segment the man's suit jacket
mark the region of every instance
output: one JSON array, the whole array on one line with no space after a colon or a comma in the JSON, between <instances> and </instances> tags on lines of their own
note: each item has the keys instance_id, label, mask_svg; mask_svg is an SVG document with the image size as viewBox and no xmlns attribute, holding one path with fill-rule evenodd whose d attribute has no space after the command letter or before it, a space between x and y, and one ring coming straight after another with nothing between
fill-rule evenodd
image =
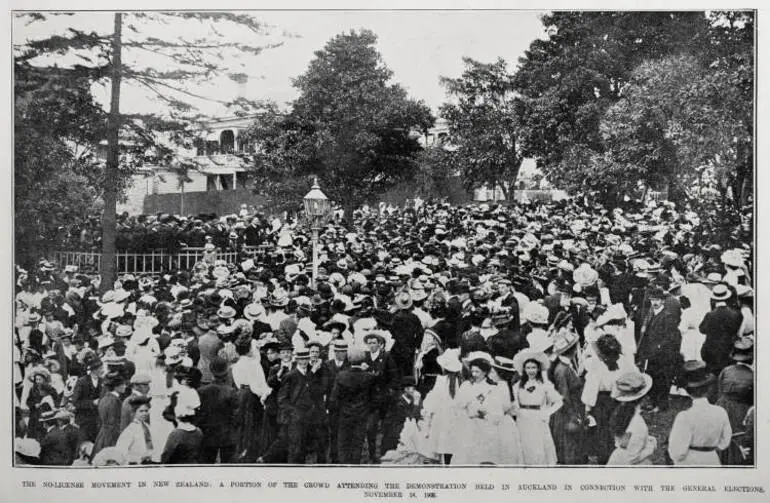
<instances>
[{"instance_id":1,"label":"man's suit jacket","mask_svg":"<svg viewBox=\"0 0 770 503\"><path fill-rule=\"evenodd\" d=\"M223 381L216 381L198 388L201 404L198 416L198 425L204 435L204 444L226 446L236 443L233 435L236 411L238 403L237 392L234 387Z\"/></svg>"},{"instance_id":2,"label":"man's suit jacket","mask_svg":"<svg viewBox=\"0 0 770 503\"><path fill-rule=\"evenodd\" d=\"M93 400L97 400L101 397L103 386L100 378L95 388L91 378L88 374L79 378L76 382L70 402L75 406L76 423L80 425L91 423L98 423L98 407Z\"/></svg>"},{"instance_id":3,"label":"man's suit jacket","mask_svg":"<svg viewBox=\"0 0 770 503\"><path fill-rule=\"evenodd\" d=\"M637 353L638 358L643 365L644 360L649 360L653 363L667 362L669 363L678 359L681 343L681 334L678 327L679 322L675 314L670 311L663 308L658 314L654 314L648 323L646 329L642 334Z\"/></svg>"},{"instance_id":4,"label":"man's suit jacket","mask_svg":"<svg viewBox=\"0 0 770 503\"><path fill-rule=\"evenodd\" d=\"M40 460L43 465L70 466L75 458L78 441L78 432L77 428L66 426L63 429L57 426L47 432L41 443L41 447Z\"/></svg>"},{"instance_id":5,"label":"man's suit jacket","mask_svg":"<svg viewBox=\"0 0 770 503\"><path fill-rule=\"evenodd\" d=\"M287 370L280 362L273 365L270 370L266 380L267 384L272 388L272 391L265 401L264 406L265 413L272 416L276 416L278 413L278 397L283 379L291 370L293 368L293 364L289 364L292 366Z\"/></svg>"},{"instance_id":6,"label":"man's suit jacket","mask_svg":"<svg viewBox=\"0 0 770 503\"><path fill-rule=\"evenodd\" d=\"M327 400L327 409L333 386L338 374L342 371L350 368L350 364L346 359L342 365L338 367L336 361L332 360L324 362L323 366L325 369L324 379L325 378L325 393Z\"/></svg>"},{"instance_id":7,"label":"man's suit jacket","mask_svg":"<svg viewBox=\"0 0 770 503\"><path fill-rule=\"evenodd\" d=\"M282 380L278 395L278 424L288 424L294 422L308 422L312 414L314 408L313 391L313 377L308 366L306 373L304 374L297 369L290 371Z\"/></svg>"},{"instance_id":8,"label":"man's suit jacket","mask_svg":"<svg viewBox=\"0 0 770 503\"><path fill-rule=\"evenodd\" d=\"M365 361L368 367L367 371L375 376L375 385L373 393L374 397L375 407L384 413L391 395L398 388L400 376L399 369L390 353L381 350L376 359L372 359L371 354L367 354Z\"/></svg>"},{"instance_id":9,"label":"man's suit jacket","mask_svg":"<svg viewBox=\"0 0 770 503\"><path fill-rule=\"evenodd\" d=\"M732 347L743 319L742 313L727 306L720 306L706 314L698 329L706 336L701 351L701 356L705 362L721 369L731 363L730 354Z\"/></svg>"}]
</instances>

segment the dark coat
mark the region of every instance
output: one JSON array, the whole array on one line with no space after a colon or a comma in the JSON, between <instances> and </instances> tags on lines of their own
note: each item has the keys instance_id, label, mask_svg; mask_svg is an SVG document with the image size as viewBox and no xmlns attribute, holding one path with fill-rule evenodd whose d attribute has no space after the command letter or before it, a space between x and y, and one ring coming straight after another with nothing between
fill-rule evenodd
<instances>
[{"instance_id":1,"label":"dark coat","mask_svg":"<svg viewBox=\"0 0 770 503\"><path fill-rule=\"evenodd\" d=\"M400 376L401 377L399 369L393 357L387 352L381 351L375 360L372 359L371 354L367 354L365 361L368 367L366 371L374 376L374 392L373 398L375 407L379 409L384 414L393 391L398 388Z\"/></svg>"},{"instance_id":2,"label":"dark coat","mask_svg":"<svg viewBox=\"0 0 770 503\"><path fill-rule=\"evenodd\" d=\"M718 371L731 364L730 353L742 321L743 316L738 310L725 306L720 306L706 314L698 329L706 336L701 351L701 356L705 362Z\"/></svg>"},{"instance_id":3,"label":"dark coat","mask_svg":"<svg viewBox=\"0 0 770 503\"><path fill-rule=\"evenodd\" d=\"M383 436L381 444L381 451L383 454L390 450L397 448L402 429L405 422L408 418L418 419L420 415L420 406L413 403L414 401L405 399L401 393L392 399L387 412L383 421Z\"/></svg>"},{"instance_id":4,"label":"dark coat","mask_svg":"<svg viewBox=\"0 0 770 503\"><path fill-rule=\"evenodd\" d=\"M501 356L512 359L520 350L530 347L526 338L519 333L512 330L504 330L489 337L486 342L491 356Z\"/></svg>"},{"instance_id":5,"label":"dark coat","mask_svg":"<svg viewBox=\"0 0 770 503\"><path fill-rule=\"evenodd\" d=\"M520 306L513 292L510 292L509 294L499 300L500 306L509 310L511 319L507 326L508 329L517 332L520 330Z\"/></svg>"},{"instance_id":6,"label":"dark coat","mask_svg":"<svg viewBox=\"0 0 770 503\"><path fill-rule=\"evenodd\" d=\"M209 445L227 446L234 444L233 434L237 404L236 390L230 385L222 381L216 381L198 388L201 404L198 414L198 424L204 436L205 443Z\"/></svg>"},{"instance_id":7,"label":"dark coat","mask_svg":"<svg viewBox=\"0 0 770 503\"><path fill-rule=\"evenodd\" d=\"M120 435L121 402L119 398L109 391L99 402L98 409L100 424L100 428L94 444L93 454L95 454L106 447L111 447L115 445Z\"/></svg>"},{"instance_id":8,"label":"dark coat","mask_svg":"<svg viewBox=\"0 0 770 503\"><path fill-rule=\"evenodd\" d=\"M41 451L40 456L41 464L49 466L67 466L71 465L75 458L78 444L78 429L71 426L66 426L62 428L57 426L48 431L41 442Z\"/></svg>"},{"instance_id":9,"label":"dark coat","mask_svg":"<svg viewBox=\"0 0 770 503\"><path fill-rule=\"evenodd\" d=\"M640 368L644 369L644 361L649 359L649 364L669 364L679 360L681 341L681 334L678 327L679 321L674 313L663 308L657 315L653 315L641 336L638 346L637 357L640 362Z\"/></svg>"},{"instance_id":10,"label":"dark coat","mask_svg":"<svg viewBox=\"0 0 770 503\"><path fill-rule=\"evenodd\" d=\"M341 423L351 423L359 421L365 421L373 407L373 397L376 378L374 374L365 371L358 367L352 367L337 374L329 402L331 412L336 413Z\"/></svg>"},{"instance_id":11,"label":"dark coat","mask_svg":"<svg viewBox=\"0 0 770 503\"><path fill-rule=\"evenodd\" d=\"M290 370L287 371L280 362L271 367L265 383L273 389L264 402L264 410L267 415L277 416L278 412L278 395L280 391L281 383Z\"/></svg>"},{"instance_id":12,"label":"dark coat","mask_svg":"<svg viewBox=\"0 0 770 503\"><path fill-rule=\"evenodd\" d=\"M312 377L308 368L307 373L303 374L296 368L286 374L281 383L278 394L278 420L279 424L288 424L291 422L307 422L314 407L314 403L312 395Z\"/></svg>"},{"instance_id":13,"label":"dark coat","mask_svg":"<svg viewBox=\"0 0 770 503\"><path fill-rule=\"evenodd\" d=\"M421 321L413 312L406 310L399 310L394 316L390 330L393 336L394 344L391 350L391 354L402 375L411 374L413 367L416 349L422 340L423 329Z\"/></svg>"},{"instance_id":14,"label":"dark coat","mask_svg":"<svg viewBox=\"0 0 770 503\"><path fill-rule=\"evenodd\" d=\"M99 415L98 408L94 401L100 399L103 386L100 378L95 388L91 378L88 374L79 378L74 388L70 401L74 405L76 422L84 433L87 438L91 441L95 440L99 427Z\"/></svg>"},{"instance_id":15,"label":"dark coat","mask_svg":"<svg viewBox=\"0 0 770 503\"><path fill-rule=\"evenodd\" d=\"M339 368L334 360L327 361L322 365L325 369L325 393L327 400L327 408L331 397L331 393L335 382L338 375L344 370L352 368L350 364L346 359Z\"/></svg>"}]
</instances>

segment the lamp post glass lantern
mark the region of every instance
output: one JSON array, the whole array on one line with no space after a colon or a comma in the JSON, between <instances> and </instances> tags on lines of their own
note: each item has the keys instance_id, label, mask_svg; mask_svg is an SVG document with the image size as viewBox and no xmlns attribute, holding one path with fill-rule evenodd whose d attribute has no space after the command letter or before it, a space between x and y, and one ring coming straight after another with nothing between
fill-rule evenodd
<instances>
[{"instance_id":1,"label":"lamp post glass lantern","mask_svg":"<svg viewBox=\"0 0 770 503\"><path fill-rule=\"evenodd\" d=\"M312 234L313 259L312 264L313 269L312 274L312 283L314 289L316 286L316 280L318 272L318 241L319 231L330 211L331 207L331 203L327 196L321 190L316 177L310 191L304 198L304 205L305 215L311 226Z\"/></svg>"}]
</instances>

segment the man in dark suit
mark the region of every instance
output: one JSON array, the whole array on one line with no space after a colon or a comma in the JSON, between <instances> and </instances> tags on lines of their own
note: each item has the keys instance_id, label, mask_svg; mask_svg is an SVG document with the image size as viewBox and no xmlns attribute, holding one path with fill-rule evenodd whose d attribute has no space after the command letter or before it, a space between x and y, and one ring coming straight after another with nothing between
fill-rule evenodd
<instances>
[{"instance_id":1,"label":"man in dark suit","mask_svg":"<svg viewBox=\"0 0 770 503\"><path fill-rule=\"evenodd\" d=\"M287 446L287 461L292 464L304 464L313 430L314 414L317 404L318 397L314 396L316 386L309 363L311 353L305 348L301 348L294 351L296 367L287 374L281 384L278 397L278 420L280 424L285 426L281 431L280 435ZM320 360L317 365L320 369Z\"/></svg>"},{"instance_id":2,"label":"man in dark suit","mask_svg":"<svg viewBox=\"0 0 770 503\"><path fill-rule=\"evenodd\" d=\"M78 443L78 429L74 427L70 424L70 413L62 409L58 411L51 411L43 414L48 416L41 419L50 425L47 432L40 445L41 446L40 459L42 465L53 466L70 466L75 459Z\"/></svg>"},{"instance_id":3,"label":"man in dark suit","mask_svg":"<svg viewBox=\"0 0 770 503\"><path fill-rule=\"evenodd\" d=\"M384 418L391 395L398 386L400 376L399 369L390 353L385 351L385 338L376 332L366 335L365 342L369 348L369 352L364 362L366 370L374 375L373 408L367 422L367 443L369 455L369 461L374 464L380 463L376 447L376 439L378 434L380 423Z\"/></svg>"},{"instance_id":4,"label":"man in dark suit","mask_svg":"<svg viewBox=\"0 0 770 503\"><path fill-rule=\"evenodd\" d=\"M339 464L361 464L362 450L367 428L367 420L371 413L376 375L365 370L366 353L354 348L349 353L350 368L341 370L336 376L329 402L330 413L338 418L338 442Z\"/></svg>"},{"instance_id":5,"label":"man in dark suit","mask_svg":"<svg viewBox=\"0 0 770 503\"><path fill-rule=\"evenodd\" d=\"M510 314L510 320L505 327L515 332L520 332L520 310L518 301L514 293L511 281L507 279L502 279L497 282L498 297L496 300L497 304L503 309L507 310Z\"/></svg>"},{"instance_id":6,"label":"man in dark suit","mask_svg":"<svg viewBox=\"0 0 770 503\"><path fill-rule=\"evenodd\" d=\"M342 371L351 368L347 358L348 345L346 341L342 339L333 341L332 346L334 356L333 360L328 361L324 363L326 381L325 386L326 406L328 413L330 450L329 457L331 464L339 463L338 446L338 437L339 411L333 409L331 405L331 395L333 387L337 377Z\"/></svg>"},{"instance_id":7,"label":"man in dark suit","mask_svg":"<svg viewBox=\"0 0 770 503\"><path fill-rule=\"evenodd\" d=\"M286 457L285 446L280 441L280 430L286 426L280 423L279 416L278 396L285 376L293 369L292 358L292 345L281 342L278 346L280 361L271 367L266 382L273 389L265 400L264 407L265 418L263 422L262 445L263 455L256 461L271 463L284 462Z\"/></svg>"},{"instance_id":8,"label":"man in dark suit","mask_svg":"<svg viewBox=\"0 0 770 503\"><path fill-rule=\"evenodd\" d=\"M718 375L726 367L732 363L730 356L731 351L743 319L742 314L737 310L727 305L727 301L732 297L732 293L726 284L718 284L713 287L711 299L714 303L714 309L706 314L699 327L700 332L706 336L701 350L701 356L711 374Z\"/></svg>"},{"instance_id":9,"label":"man in dark suit","mask_svg":"<svg viewBox=\"0 0 770 503\"><path fill-rule=\"evenodd\" d=\"M395 296L395 303L397 310L393 317L390 329L394 339L394 343L391 353L399 370L400 374L407 375L412 373L416 349L422 340L423 330L422 324L420 320L412 311L413 302L410 293L406 292L401 292Z\"/></svg>"},{"instance_id":10,"label":"man in dark suit","mask_svg":"<svg viewBox=\"0 0 770 503\"><path fill-rule=\"evenodd\" d=\"M86 364L87 371L86 375L79 378L75 385L70 402L75 406L75 420L80 429L81 437L81 441L88 441L95 442L99 429L99 422L98 405L102 392L103 384L102 386L101 372L105 369L101 360L95 359Z\"/></svg>"},{"instance_id":11,"label":"man in dark suit","mask_svg":"<svg viewBox=\"0 0 770 503\"><path fill-rule=\"evenodd\" d=\"M655 410L666 410L668 406L668 397L670 388L677 371L681 366L681 356L679 351L681 344L681 334L678 327L678 317L664 307L665 293L659 288L652 288L648 293L651 307L649 321L643 325L637 351L638 367L652 377L653 385L649 394L651 405Z\"/></svg>"},{"instance_id":12,"label":"man in dark suit","mask_svg":"<svg viewBox=\"0 0 770 503\"><path fill-rule=\"evenodd\" d=\"M201 403L198 416L200 428L203 434L200 457L201 463L212 464L216 462L219 453L220 463L225 464L232 461L236 447L234 432L235 415L237 407L237 393L233 386L228 383L229 369L227 360L217 356L210 364L210 371L214 381L198 389Z\"/></svg>"}]
</instances>

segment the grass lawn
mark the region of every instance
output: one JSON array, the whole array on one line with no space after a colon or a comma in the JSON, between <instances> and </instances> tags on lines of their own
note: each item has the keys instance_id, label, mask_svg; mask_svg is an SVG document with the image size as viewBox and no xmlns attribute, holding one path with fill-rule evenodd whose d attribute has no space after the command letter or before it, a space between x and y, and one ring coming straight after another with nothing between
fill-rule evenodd
<instances>
[{"instance_id":1,"label":"grass lawn","mask_svg":"<svg viewBox=\"0 0 770 503\"><path fill-rule=\"evenodd\" d=\"M658 465L666 465L666 457L665 453L667 446L668 436L671 430L676 414L690 406L691 400L689 397L670 395L670 406L667 411L654 413L642 411L642 415L648 425L649 433L657 439L657 448L652 457L653 464Z\"/></svg>"}]
</instances>

